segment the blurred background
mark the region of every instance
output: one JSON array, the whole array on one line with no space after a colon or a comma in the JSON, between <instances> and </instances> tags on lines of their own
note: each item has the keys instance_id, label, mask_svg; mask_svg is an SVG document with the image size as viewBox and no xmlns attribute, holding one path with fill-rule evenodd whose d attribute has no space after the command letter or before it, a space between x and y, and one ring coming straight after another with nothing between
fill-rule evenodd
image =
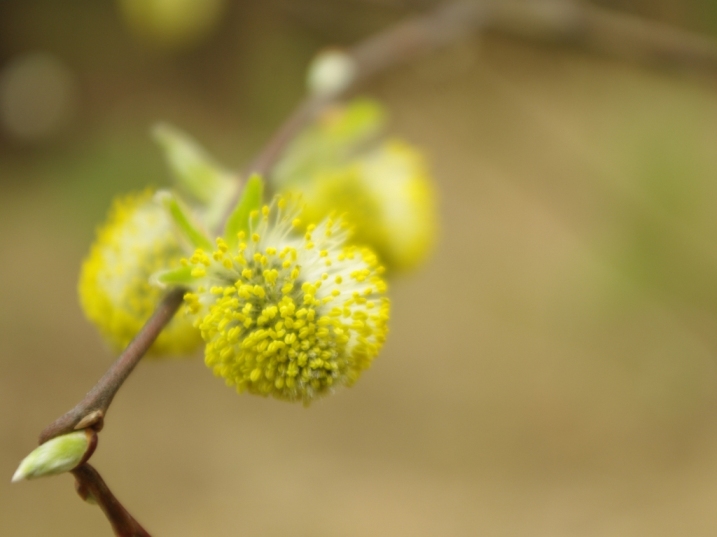
<instances>
[{"instance_id":1,"label":"blurred background","mask_svg":"<svg viewBox=\"0 0 717 537\"><path fill-rule=\"evenodd\" d=\"M378 77L362 91L385 102L392 113L391 130L428 153L440 192L441 237L432 260L417 273L392 282L393 329L383 353L355 387L306 407L234 393L195 359L142 363L115 399L93 461L117 496L154 536L550 536L715 535L717 523L717 73L640 66L565 47L512 38L491 31ZM191 133L224 163L239 170L302 96L306 64L326 44L349 44L433 2L392 0L184 1L2 0L0 10L0 477L0 535L98 536L112 534L101 512L77 499L70 475L10 486L10 477L45 425L76 403L114 360L79 310L75 286L81 262L114 194L169 182L162 155L148 134L154 121L166 120ZM601 5L717 37L717 4L709 0L610 0Z\"/></svg>"}]
</instances>

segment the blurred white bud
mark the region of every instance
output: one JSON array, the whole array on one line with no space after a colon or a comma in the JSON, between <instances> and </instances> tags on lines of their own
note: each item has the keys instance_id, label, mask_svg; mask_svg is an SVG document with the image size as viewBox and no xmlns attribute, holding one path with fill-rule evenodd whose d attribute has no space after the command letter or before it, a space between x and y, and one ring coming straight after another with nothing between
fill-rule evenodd
<instances>
[{"instance_id":1,"label":"blurred white bud","mask_svg":"<svg viewBox=\"0 0 717 537\"><path fill-rule=\"evenodd\" d=\"M56 134L67 124L74 114L77 100L77 88L73 74L57 57L44 53L31 53L15 57L0 73L0 124L5 132L13 138L32 142L41 140Z\"/></svg>"},{"instance_id":2,"label":"blurred white bud","mask_svg":"<svg viewBox=\"0 0 717 537\"><path fill-rule=\"evenodd\" d=\"M309 67L307 73L307 86L310 93L323 96L337 94L345 90L355 79L357 72L357 68L355 60L347 53L336 49L330 49L320 53L314 58Z\"/></svg>"}]
</instances>

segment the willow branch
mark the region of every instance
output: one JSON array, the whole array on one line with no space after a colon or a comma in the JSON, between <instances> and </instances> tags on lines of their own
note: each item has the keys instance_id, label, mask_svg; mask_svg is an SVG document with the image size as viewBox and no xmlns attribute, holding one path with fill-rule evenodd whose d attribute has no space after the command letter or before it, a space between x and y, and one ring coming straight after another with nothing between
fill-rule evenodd
<instances>
[{"instance_id":1,"label":"willow branch","mask_svg":"<svg viewBox=\"0 0 717 537\"><path fill-rule=\"evenodd\" d=\"M693 33L665 24L595 6L582 0L504 0L500 1L478 1L485 6L486 27L496 31L533 40L556 42L582 47L590 51L614 57L618 59L652 65L667 65L717 71L717 42L712 38Z\"/></svg>"},{"instance_id":2,"label":"willow branch","mask_svg":"<svg viewBox=\"0 0 717 537\"><path fill-rule=\"evenodd\" d=\"M110 522L116 537L152 537L149 533L136 521L110 490L96 469L89 464L85 463L71 471L76 479L76 489L81 498L89 502L98 504Z\"/></svg>"},{"instance_id":3,"label":"willow branch","mask_svg":"<svg viewBox=\"0 0 717 537\"><path fill-rule=\"evenodd\" d=\"M251 162L244 172L245 177L255 173L264 176L270 173L287 147L305 127L312 123L316 116L334 102L351 93L364 82L398 65L463 37L480 29L484 7L479 2L465 1L443 5L429 14L412 17L399 23L360 42L345 52L356 67L353 80L340 91L325 95L310 95L300 102L274 135Z\"/></svg>"},{"instance_id":4,"label":"willow branch","mask_svg":"<svg viewBox=\"0 0 717 537\"><path fill-rule=\"evenodd\" d=\"M327 106L354 91L363 83L395 67L484 30L490 30L532 40L567 44L625 60L653 64L670 64L717 71L717 42L713 39L688 32L667 25L604 9L579 0L466 0L440 6L432 12L407 19L360 42L346 51L356 66L355 78L339 92L322 96L309 96L300 103L246 169L244 177L254 174L268 175L288 145Z\"/></svg>"},{"instance_id":5,"label":"willow branch","mask_svg":"<svg viewBox=\"0 0 717 537\"><path fill-rule=\"evenodd\" d=\"M42 432L39 440L41 444L54 437L79 429L91 427L98 431L102 429L104 417L114 397L121 386L163 329L176 312L181 304L185 290L181 289L174 289L168 293L160 303L152 316L146 323L137 335L97 383L75 407L46 427Z\"/></svg>"}]
</instances>

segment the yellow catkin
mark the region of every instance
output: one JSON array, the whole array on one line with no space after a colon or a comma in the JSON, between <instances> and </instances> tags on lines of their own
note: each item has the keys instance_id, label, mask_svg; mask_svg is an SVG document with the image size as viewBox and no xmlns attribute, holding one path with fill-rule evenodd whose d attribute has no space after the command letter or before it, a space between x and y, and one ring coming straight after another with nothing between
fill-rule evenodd
<instances>
[{"instance_id":1,"label":"yellow catkin","mask_svg":"<svg viewBox=\"0 0 717 537\"><path fill-rule=\"evenodd\" d=\"M432 249L435 240L437 225L435 194L427 167L420 152L408 144L397 140L390 140L340 166L316 170L311 181L287 183L286 192L301 193L305 202L305 209L302 215L303 221L316 221L332 214L343 214L346 221L353 229L352 242L371 246L390 270L403 271L413 269L424 261Z\"/></svg>"},{"instance_id":2,"label":"yellow catkin","mask_svg":"<svg viewBox=\"0 0 717 537\"><path fill-rule=\"evenodd\" d=\"M352 385L379 352L387 335L390 305L377 256L371 249L345 245L346 234L336 222L327 220L309 230L310 238L291 234L297 205L279 197L276 203L263 208L259 222L249 234L250 241L241 237L237 252L222 252L220 247L209 257L205 288L222 287L222 293L190 293L187 298L188 309L197 315L197 324L206 343L205 363L239 391L275 397L283 400L309 402L341 385ZM194 266L201 266L198 260L205 257L195 255L190 262ZM368 308L366 299L359 301L356 296L371 298L372 307ZM224 260L230 260L231 268L227 269Z\"/></svg>"},{"instance_id":3,"label":"yellow catkin","mask_svg":"<svg viewBox=\"0 0 717 537\"><path fill-rule=\"evenodd\" d=\"M150 277L157 271L180 266L182 251L172 232L171 224L163 209L153 201L151 190L117 199L110 210L107 221L98 229L96 239L83 263L78 284L80 303L87 318L93 323L115 351L123 349L134 337L151 315L164 292L150 284ZM161 333L148 352L149 356L189 354L202 343L198 331L186 315L178 314Z\"/></svg>"}]
</instances>

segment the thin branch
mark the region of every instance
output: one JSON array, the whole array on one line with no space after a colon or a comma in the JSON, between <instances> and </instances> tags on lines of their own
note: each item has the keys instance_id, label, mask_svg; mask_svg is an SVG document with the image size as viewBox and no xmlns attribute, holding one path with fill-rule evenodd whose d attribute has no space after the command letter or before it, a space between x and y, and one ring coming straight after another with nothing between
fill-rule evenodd
<instances>
[{"instance_id":1,"label":"thin branch","mask_svg":"<svg viewBox=\"0 0 717 537\"><path fill-rule=\"evenodd\" d=\"M71 471L76 479L76 490L82 499L91 503L97 503L104 513L111 524L116 537L152 537L149 533L136 521L110 490L96 469L89 464L85 463Z\"/></svg>"},{"instance_id":2,"label":"thin branch","mask_svg":"<svg viewBox=\"0 0 717 537\"><path fill-rule=\"evenodd\" d=\"M115 395L129 375L162 330L175 314L182 302L185 289L174 289L165 296L151 317L121 355L117 359L98 382L74 408L56 420L42 431L39 442L41 444L54 437L82 428L91 427L98 431L103 427L103 419Z\"/></svg>"},{"instance_id":3,"label":"thin branch","mask_svg":"<svg viewBox=\"0 0 717 537\"><path fill-rule=\"evenodd\" d=\"M355 86L395 67L447 45L455 43L473 34L478 30L485 28L490 21L492 2L481 2L467 0L460 2L446 4L427 14L412 17L370 37L353 46L349 52L357 64L358 70L354 86L346 90L351 92Z\"/></svg>"},{"instance_id":4,"label":"thin branch","mask_svg":"<svg viewBox=\"0 0 717 537\"><path fill-rule=\"evenodd\" d=\"M253 173L268 175L288 145L327 106L350 93L363 83L401 64L484 30L491 30L533 40L568 44L626 60L654 64L671 64L717 71L717 42L713 39L654 22L600 8L579 0L465 0L442 5L427 14L412 17L363 40L345 52L356 63L355 79L339 93L323 96L309 96L298 105L244 172L245 178Z\"/></svg>"},{"instance_id":5,"label":"thin branch","mask_svg":"<svg viewBox=\"0 0 717 537\"><path fill-rule=\"evenodd\" d=\"M352 92L362 83L391 68L463 37L479 29L484 9L480 2L464 1L444 5L426 15L416 16L397 24L362 41L345 52L355 63L356 70L353 81L340 92L328 95L310 95L297 105L294 110L246 169L244 173L245 178L254 173L265 176L271 172L286 148L304 128L310 124L319 113L334 102ZM236 203L229 203L230 211ZM225 214L224 223L230 213Z\"/></svg>"},{"instance_id":6,"label":"thin branch","mask_svg":"<svg viewBox=\"0 0 717 537\"><path fill-rule=\"evenodd\" d=\"M582 0L494 0L478 2L486 7L486 27L496 31L533 40L556 42L583 47L588 50L620 59L652 65L668 65L717 71L717 42L713 38L693 33L665 24L595 6Z\"/></svg>"},{"instance_id":7,"label":"thin branch","mask_svg":"<svg viewBox=\"0 0 717 537\"><path fill-rule=\"evenodd\" d=\"M247 167L243 176L247 177L253 174L264 176L270 172L279 159L284 150L303 129L312 121L316 114L328 104L323 98L308 98L298 105L258 154ZM232 203L228 205L232 211L236 203Z\"/></svg>"},{"instance_id":8,"label":"thin branch","mask_svg":"<svg viewBox=\"0 0 717 537\"><path fill-rule=\"evenodd\" d=\"M253 173L264 175L268 174L277 162L283 151L299 132L312 122L316 114L338 99L355 90L358 85L398 64L430 51L450 42L454 42L479 28L484 8L479 2L464 1L444 5L426 15L416 16L397 24L362 41L346 51L355 63L356 69L354 80L339 93L323 96L309 96L301 102L247 168L246 175Z\"/></svg>"},{"instance_id":9,"label":"thin branch","mask_svg":"<svg viewBox=\"0 0 717 537\"><path fill-rule=\"evenodd\" d=\"M657 65L664 64L682 68L702 69L713 72L717 70L717 43L712 38L695 34L661 23L646 21L634 16L616 14L600 8L584 5L586 32L585 45L592 50L611 55L624 60L630 60Z\"/></svg>"}]
</instances>

